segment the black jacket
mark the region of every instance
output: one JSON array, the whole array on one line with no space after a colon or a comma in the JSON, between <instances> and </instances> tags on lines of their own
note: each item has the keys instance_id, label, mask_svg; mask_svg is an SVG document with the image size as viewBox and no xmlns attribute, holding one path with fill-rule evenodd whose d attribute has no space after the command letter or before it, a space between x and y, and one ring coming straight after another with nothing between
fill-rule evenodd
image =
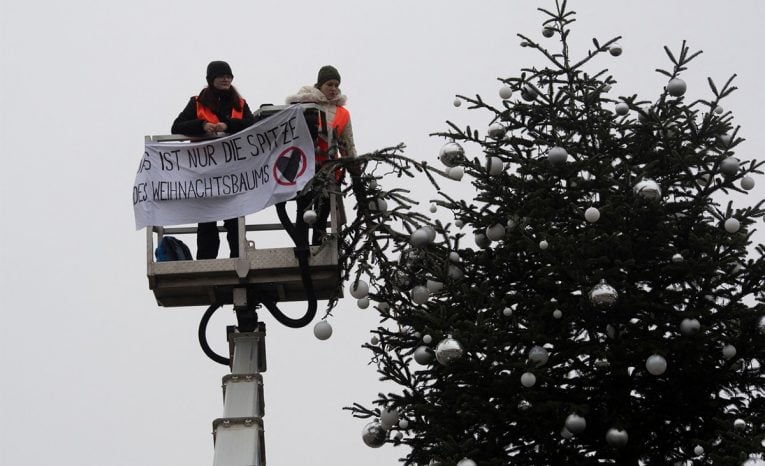
<instances>
[{"instance_id":1,"label":"black jacket","mask_svg":"<svg viewBox=\"0 0 765 466\"><path fill-rule=\"evenodd\" d=\"M196 108L196 97L192 97L186 106L173 123L171 130L171 134L181 134L191 136L204 135L203 125L205 121L198 118ZM232 107L231 99L227 99L225 94L218 97L219 107L219 111L214 113L218 116L220 121L226 124L228 128L227 133L232 134L252 125L255 121L252 113L245 100L242 118L241 120L235 119L231 119Z\"/></svg>"}]
</instances>

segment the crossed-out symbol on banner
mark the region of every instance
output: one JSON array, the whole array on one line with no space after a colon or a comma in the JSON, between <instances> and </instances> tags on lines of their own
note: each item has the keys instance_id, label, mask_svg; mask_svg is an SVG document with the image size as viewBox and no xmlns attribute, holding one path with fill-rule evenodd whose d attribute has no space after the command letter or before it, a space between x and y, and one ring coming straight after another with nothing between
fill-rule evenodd
<instances>
[{"instance_id":1,"label":"crossed-out symbol on banner","mask_svg":"<svg viewBox=\"0 0 765 466\"><path fill-rule=\"evenodd\" d=\"M273 169L273 174L276 181L279 185L286 186L296 185L296 180L304 174L307 168L307 159L305 153L298 147L293 146L286 149L278 156Z\"/></svg>"}]
</instances>

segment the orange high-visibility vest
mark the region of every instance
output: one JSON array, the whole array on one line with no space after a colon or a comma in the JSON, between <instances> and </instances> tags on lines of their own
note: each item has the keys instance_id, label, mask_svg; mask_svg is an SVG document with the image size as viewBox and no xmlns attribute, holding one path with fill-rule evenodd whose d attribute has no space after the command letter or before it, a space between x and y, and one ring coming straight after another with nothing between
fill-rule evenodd
<instances>
[{"instance_id":1,"label":"orange high-visibility vest","mask_svg":"<svg viewBox=\"0 0 765 466\"><path fill-rule=\"evenodd\" d=\"M343 106L337 106L335 116L333 120L329 125L333 132L333 137L338 140L341 136L350 119L350 114ZM319 139L318 144L317 142L318 149L316 153L316 162L319 164L329 160L328 152L329 148L327 141L323 139Z\"/></svg>"},{"instance_id":2,"label":"orange high-visibility vest","mask_svg":"<svg viewBox=\"0 0 765 466\"><path fill-rule=\"evenodd\" d=\"M196 106L197 118L213 124L219 123L220 121L216 114L210 109L199 102L199 98L196 96ZM238 110L232 107L231 119L235 119L240 120L243 118L243 111L245 104L245 100L240 98L239 103L241 108Z\"/></svg>"}]
</instances>

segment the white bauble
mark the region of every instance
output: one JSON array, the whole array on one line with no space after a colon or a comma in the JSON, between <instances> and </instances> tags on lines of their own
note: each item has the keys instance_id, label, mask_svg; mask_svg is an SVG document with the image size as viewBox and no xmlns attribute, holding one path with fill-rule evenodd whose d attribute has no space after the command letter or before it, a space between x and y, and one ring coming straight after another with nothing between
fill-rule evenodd
<instances>
[{"instance_id":1,"label":"white bauble","mask_svg":"<svg viewBox=\"0 0 765 466\"><path fill-rule=\"evenodd\" d=\"M462 228L464 226L464 222L460 219L456 219L455 222L455 226L459 228Z\"/></svg>"},{"instance_id":2,"label":"white bauble","mask_svg":"<svg viewBox=\"0 0 765 466\"><path fill-rule=\"evenodd\" d=\"M682 263L684 259L684 258L681 253L676 253L671 257L672 262L677 263Z\"/></svg>"},{"instance_id":3,"label":"white bauble","mask_svg":"<svg viewBox=\"0 0 765 466\"><path fill-rule=\"evenodd\" d=\"M357 300L357 306L361 309L366 309L370 306L370 301L368 297L364 297Z\"/></svg>"},{"instance_id":4,"label":"white bauble","mask_svg":"<svg viewBox=\"0 0 765 466\"><path fill-rule=\"evenodd\" d=\"M330 324L325 320L323 320L316 323L313 329L313 332L316 338L320 340L327 340L332 334L332 328Z\"/></svg>"},{"instance_id":5,"label":"white bauble","mask_svg":"<svg viewBox=\"0 0 765 466\"><path fill-rule=\"evenodd\" d=\"M395 408L382 408L380 416L380 423L382 427L386 430L390 429L399 422L399 411Z\"/></svg>"},{"instance_id":6,"label":"white bauble","mask_svg":"<svg viewBox=\"0 0 765 466\"><path fill-rule=\"evenodd\" d=\"M418 285L413 288L411 292L412 297L412 301L416 304L425 304L428 300L430 294L426 286Z\"/></svg>"},{"instance_id":7,"label":"white bauble","mask_svg":"<svg viewBox=\"0 0 765 466\"><path fill-rule=\"evenodd\" d=\"M373 345L377 345L379 342L379 338L377 336L373 336L370 340L370 343Z\"/></svg>"},{"instance_id":8,"label":"white bauble","mask_svg":"<svg viewBox=\"0 0 765 466\"><path fill-rule=\"evenodd\" d=\"M621 447L625 446L628 442L629 437L625 430L614 428L612 428L607 431L606 436L606 440L608 444L614 447Z\"/></svg>"},{"instance_id":9,"label":"white bauble","mask_svg":"<svg viewBox=\"0 0 765 466\"><path fill-rule=\"evenodd\" d=\"M504 164L500 158L495 156L491 156L487 158L486 165L486 169L487 173L491 176L496 176L502 173L504 169Z\"/></svg>"},{"instance_id":10,"label":"white bauble","mask_svg":"<svg viewBox=\"0 0 765 466\"><path fill-rule=\"evenodd\" d=\"M422 337L423 344L430 344L432 341L432 336L427 334Z\"/></svg>"},{"instance_id":11,"label":"white bauble","mask_svg":"<svg viewBox=\"0 0 765 466\"><path fill-rule=\"evenodd\" d=\"M409 425L409 421L406 419L401 419L398 424L400 429L407 429Z\"/></svg>"},{"instance_id":12,"label":"white bauble","mask_svg":"<svg viewBox=\"0 0 765 466\"><path fill-rule=\"evenodd\" d=\"M587 222L593 223L598 221L600 217L600 213L598 209L594 207L590 207L585 211L584 216Z\"/></svg>"},{"instance_id":13,"label":"white bauble","mask_svg":"<svg viewBox=\"0 0 765 466\"><path fill-rule=\"evenodd\" d=\"M453 102L454 107L460 107L462 105L462 101L458 98L455 98Z\"/></svg>"},{"instance_id":14,"label":"white bauble","mask_svg":"<svg viewBox=\"0 0 765 466\"><path fill-rule=\"evenodd\" d=\"M627 103L621 102L616 104L614 108L616 114L621 116L626 115L629 113L629 106Z\"/></svg>"},{"instance_id":15,"label":"white bauble","mask_svg":"<svg viewBox=\"0 0 765 466\"><path fill-rule=\"evenodd\" d=\"M724 112L724 108L722 106L718 105L713 110L715 114L721 114Z\"/></svg>"},{"instance_id":16,"label":"white bauble","mask_svg":"<svg viewBox=\"0 0 765 466\"><path fill-rule=\"evenodd\" d=\"M304 211L303 216L303 220L306 224L311 225L312 225L316 222L317 218L317 214L314 210L310 209Z\"/></svg>"},{"instance_id":17,"label":"white bauble","mask_svg":"<svg viewBox=\"0 0 765 466\"><path fill-rule=\"evenodd\" d=\"M688 336L692 335L696 333L700 330L700 323L697 319L693 318L686 318L681 321L680 328L681 334Z\"/></svg>"},{"instance_id":18,"label":"white bauble","mask_svg":"<svg viewBox=\"0 0 765 466\"><path fill-rule=\"evenodd\" d=\"M451 142L446 144L440 149L439 156L439 160L447 167L453 167L464 161L464 150L461 145L455 142Z\"/></svg>"},{"instance_id":19,"label":"white bauble","mask_svg":"<svg viewBox=\"0 0 765 466\"><path fill-rule=\"evenodd\" d=\"M443 282L428 279L426 282L426 286L427 290L434 294L442 291L444 287L444 286Z\"/></svg>"},{"instance_id":20,"label":"white bauble","mask_svg":"<svg viewBox=\"0 0 765 466\"><path fill-rule=\"evenodd\" d=\"M549 358L549 352L544 347L536 345L538 346L534 346L529 350L528 359L537 366L542 366L546 364Z\"/></svg>"},{"instance_id":21,"label":"white bauble","mask_svg":"<svg viewBox=\"0 0 765 466\"><path fill-rule=\"evenodd\" d=\"M698 445L697 444L694 448L693 452L695 456L700 456L704 454L704 449L702 446Z\"/></svg>"},{"instance_id":22,"label":"white bauble","mask_svg":"<svg viewBox=\"0 0 765 466\"><path fill-rule=\"evenodd\" d=\"M414 355L414 359L418 364L425 365L429 364L433 360L434 356L433 350L426 346L420 346L415 349Z\"/></svg>"},{"instance_id":23,"label":"white bauble","mask_svg":"<svg viewBox=\"0 0 765 466\"><path fill-rule=\"evenodd\" d=\"M362 439L366 445L372 448L378 448L385 444L387 437L387 432L378 421L374 421L365 425L362 430Z\"/></svg>"},{"instance_id":24,"label":"white bauble","mask_svg":"<svg viewBox=\"0 0 765 466\"><path fill-rule=\"evenodd\" d=\"M578 414L573 413L568 415L566 419L564 424L565 428L573 434L578 434L583 432L586 428L586 419Z\"/></svg>"},{"instance_id":25,"label":"white bauble","mask_svg":"<svg viewBox=\"0 0 765 466\"><path fill-rule=\"evenodd\" d=\"M737 351L734 345L732 345L728 344L723 347L722 351L723 357L727 360L731 359L731 358L735 357Z\"/></svg>"},{"instance_id":26,"label":"white bauble","mask_svg":"<svg viewBox=\"0 0 765 466\"><path fill-rule=\"evenodd\" d=\"M553 164L558 164L566 162L568 155L567 150L561 147L555 146L550 149L547 157L549 162Z\"/></svg>"},{"instance_id":27,"label":"white bauble","mask_svg":"<svg viewBox=\"0 0 765 466\"><path fill-rule=\"evenodd\" d=\"M450 336L439 342L435 351L436 358L439 363L443 365L447 365L461 358L464 354L464 350L459 342Z\"/></svg>"},{"instance_id":28,"label":"white bauble","mask_svg":"<svg viewBox=\"0 0 765 466\"><path fill-rule=\"evenodd\" d=\"M555 309L557 310L553 311L553 314L552 314L555 319L559 319L562 318L563 314L561 310Z\"/></svg>"},{"instance_id":29,"label":"white bauble","mask_svg":"<svg viewBox=\"0 0 765 466\"><path fill-rule=\"evenodd\" d=\"M458 466L477 466L477 463L471 459L467 458L464 458L458 462L457 465Z\"/></svg>"},{"instance_id":30,"label":"white bauble","mask_svg":"<svg viewBox=\"0 0 765 466\"><path fill-rule=\"evenodd\" d=\"M738 232L740 228L740 222L735 218L727 218L724 223L724 227L727 232L732 234Z\"/></svg>"},{"instance_id":31,"label":"white bauble","mask_svg":"<svg viewBox=\"0 0 765 466\"><path fill-rule=\"evenodd\" d=\"M613 56L617 56L621 55L623 51L622 47L618 44L612 44L609 49L609 53Z\"/></svg>"},{"instance_id":32,"label":"white bauble","mask_svg":"<svg viewBox=\"0 0 765 466\"><path fill-rule=\"evenodd\" d=\"M733 427L737 430L744 430L746 426L746 422L742 419L739 418L739 419L734 420Z\"/></svg>"},{"instance_id":33,"label":"white bauble","mask_svg":"<svg viewBox=\"0 0 765 466\"><path fill-rule=\"evenodd\" d=\"M512 314L512 309L509 307L505 307L502 312L505 317L510 317Z\"/></svg>"},{"instance_id":34,"label":"white bauble","mask_svg":"<svg viewBox=\"0 0 765 466\"><path fill-rule=\"evenodd\" d=\"M667 86L667 90L670 95L677 97L684 95L687 89L687 85L686 85L685 81L679 78L674 78L669 81Z\"/></svg>"},{"instance_id":35,"label":"white bauble","mask_svg":"<svg viewBox=\"0 0 765 466\"><path fill-rule=\"evenodd\" d=\"M462 260L461 259L458 253L454 251L453 251L449 253L449 261L451 262L458 263Z\"/></svg>"},{"instance_id":36,"label":"white bauble","mask_svg":"<svg viewBox=\"0 0 765 466\"><path fill-rule=\"evenodd\" d=\"M365 298L368 294L369 290L369 285L363 280L358 280L352 284L350 288L350 292L351 296L357 299Z\"/></svg>"},{"instance_id":37,"label":"white bauble","mask_svg":"<svg viewBox=\"0 0 765 466\"><path fill-rule=\"evenodd\" d=\"M521 377L521 383L524 387L528 388L533 387L536 383L536 377L533 373L529 372L525 372Z\"/></svg>"},{"instance_id":38,"label":"white bauble","mask_svg":"<svg viewBox=\"0 0 765 466\"><path fill-rule=\"evenodd\" d=\"M665 358L660 355L654 354L647 358L645 365L649 373L655 376L662 375L666 371L667 367L667 362Z\"/></svg>"},{"instance_id":39,"label":"white bauble","mask_svg":"<svg viewBox=\"0 0 765 466\"><path fill-rule=\"evenodd\" d=\"M494 224L494 225L487 227L485 234L488 239L492 241L498 241L502 239L505 235L505 228L500 224Z\"/></svg>"},{"instance_id":40,"label":"white bauble","mask_svg":"<svg viewBox=\"0 0 765 466\"><path fill-rule=\"evenodd\" d=\"M744 176L741 180L741 187L746 190L750 190L754 188L755 184L755 182L753 178L749 176Z\"/></svg>"},{"instance_id":41,"label":"white bauble","mask_svg":"<svg viewBox=\"0 0 765 466\"><path fill-rule=\"evenodd\" d=\"M500 98L506 100L511 98L513 93L513 89L509 86L504 86L499 89L499 94Z\"/></svg>"},{"instance_id":42,"label":"white bauble","mask_svg":"<svg viewBox=\"0 0 765 466\"><path fill-rule=\"evenodd\" d=\"M500 123L492 123L487 130L487 134L491 139L498 140L503 138L508 130Z\"/></svg>"},{"instance_id":43,"label":"white bauble","mask_svg":"<svg viewBox=\"0 0 765 466\"><path fill-rule=\"evenodd\" d=\"M455 166L457 167L451 167L446 170L447 176L451 179L456 181L460 181L463 177L464 175L464 171L463 167L459 166Z\"/></svg>"},{"instance_id":44,"label":"white bauble","mask_svg":"<svg viewBox=\"0 0 765 466\"><path fill-rule=\"evenodd\" d=\"M618 293L615 288L614 288L603 280L602 280L591 289L588 295L590 302L595 306L608 307L613 305L618 298Z\"/></svg>"},{"instance_id":45,"label":"white bauble","mask_svg":"<svg viewBox=\"0 0 765 466\"><path fill-rule=\"evenodd\" d=\"M431 213L436 213L437 211L437 206L435 204L431 204L429 209Z\"/></svg>"},{"instance_id":46,"label":"white bauble","mask_svg":"<svg viewBox=\"0 0 765 466\"><path fill-rule=\"evenodd\" d=\"M539 247L541 250L545 250L548 249L549 245L549 243L545 240L543 240L539 242Z\"/></svg>"}]
</instances>

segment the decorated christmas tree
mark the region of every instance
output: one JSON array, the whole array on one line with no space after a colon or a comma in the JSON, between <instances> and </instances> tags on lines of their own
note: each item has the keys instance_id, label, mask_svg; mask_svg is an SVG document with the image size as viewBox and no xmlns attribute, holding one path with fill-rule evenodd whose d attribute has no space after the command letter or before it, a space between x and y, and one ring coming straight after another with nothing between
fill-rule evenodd
<instances>
[{"instance_id":1,"label":"decorated christmas tree","mask_svg":"<svg viewBox=\"0 0 765 466\"><path fill-rule=\"evenodd\" d=\"M403 443L406 465L660 465L683 464L738 465L763 453L765 433L765 246L751 244L755 224L765 216L762 198L740 207L729 200L731 193L749 193L763 164L735 152L742 139L722 101L735 90L732 78L724 83L709 82L708 99L689 101L683 75L696 55L684 42L675 52L667 48L666 86L650 102L635 95L616 97L608 93L616 81L604 71L589 72L595 57L621 54L618 38L598 43L580 58L569 52L568 39L575 13L559 0L551 10L540 9L545 18L540 40L520 34L523 46L539 50L548 66L521 70L520 76L501 79L501 106L492 106L480 97L459 96L455 102L486 115L486 126L478 130L449 123L438 165L410 160L397 147L360 158L367 164L362 175L354 175L353 190L358 200L357 218L343 233L343 262L352 297L380 313L381 323L368 347L383 379L398 387L369 405L355 404L349 410L366 420L362 439L371 447ZM473 199L456 199L441 191L430 202L453 213L453 223L433 222L404 188L388 189L384 185L393 176L439 186L444 178L471 180L476 193Z\"/></svg>"}]
</instances>

